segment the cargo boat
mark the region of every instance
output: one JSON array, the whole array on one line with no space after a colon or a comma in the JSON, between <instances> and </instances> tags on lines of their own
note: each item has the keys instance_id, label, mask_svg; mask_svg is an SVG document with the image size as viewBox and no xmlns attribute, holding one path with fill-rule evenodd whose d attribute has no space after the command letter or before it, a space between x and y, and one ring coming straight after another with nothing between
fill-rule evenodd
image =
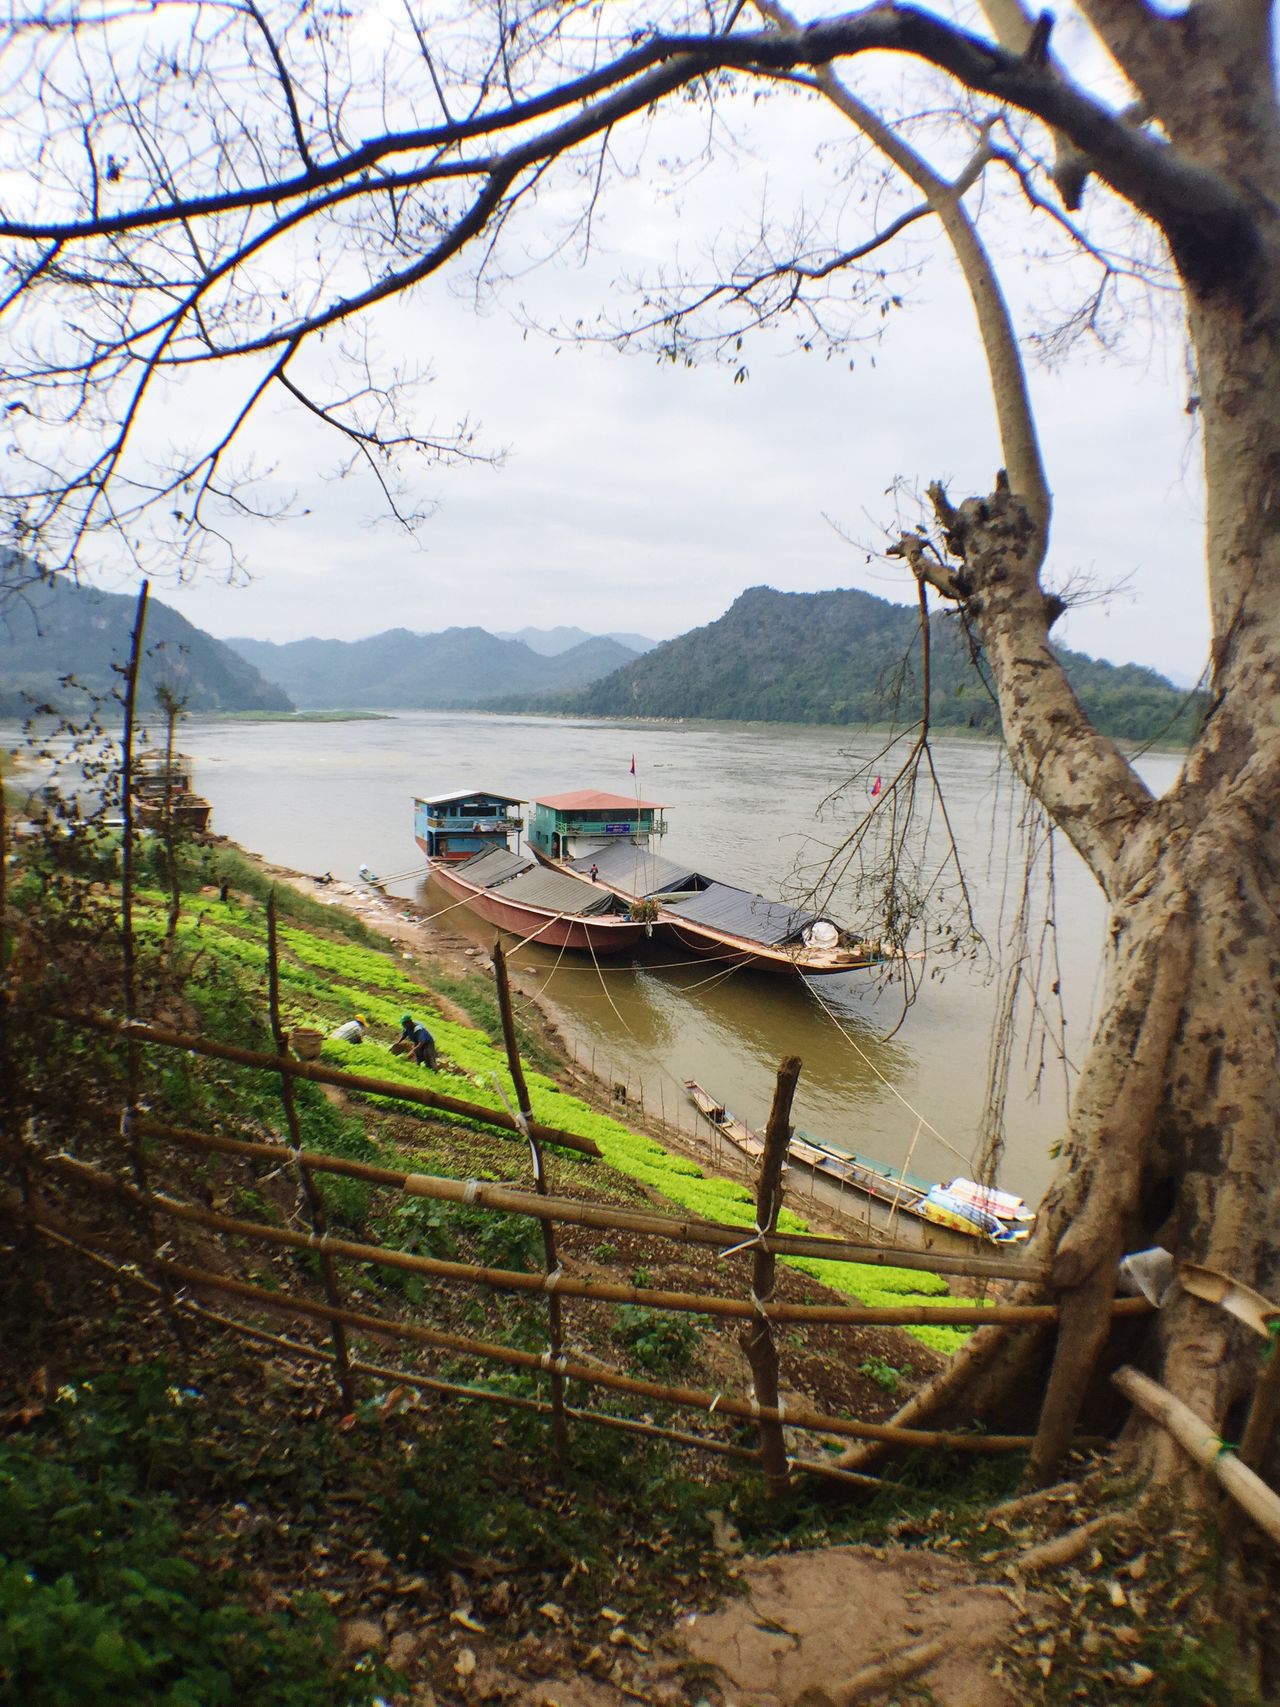
<instances>
[{"instance_id":1,"label":"cargo boat","mask_svg":"<svg viewBox=\"0 0 1280 1707\"><path fill-rule=\"evenodd\" d=\"M830 975L881 966L902 956L870 938L842 928L827 916L782 901L772 900L661 856L650 849L651 838L667 833L664 804L588 790L535 800L529 832L530 849L547 867L587 881L609 892L652 921L656 934L687 952L714 959L724 965L802 976Z\"/></svg>"},{"instance_id":2,"label":"cargo boat","mask_svg":"<svg viewBox=\"0 0 1280 1707\"><path fill-rule=\"evenodd\" d=\"M646 922L630 918L626 907L616 896L578 878L544 869L531 855L510 849L511 835L518 839L524 821L511 811L520 801L486 791L467 790L415 800L415 840L426 856L430 875L448 895L462 902L483 919L523 940L608 957L628 951L646 934Z\"/></svg>"},{"instance_id":3,"label":"cargo boat","mask_svg":"<svg viewBox=\"0 0 1280 1707\"><path fill-rule=\"evenodd\" d=\"M210 801L194 791L192 784L192 761L186 755L150 748L136 755L132 771L132 799L135 818L140 826L150 829L162 828L167 814L176 827L199 832L207 830L212 811Z\"/></svg>"}]
</instances>

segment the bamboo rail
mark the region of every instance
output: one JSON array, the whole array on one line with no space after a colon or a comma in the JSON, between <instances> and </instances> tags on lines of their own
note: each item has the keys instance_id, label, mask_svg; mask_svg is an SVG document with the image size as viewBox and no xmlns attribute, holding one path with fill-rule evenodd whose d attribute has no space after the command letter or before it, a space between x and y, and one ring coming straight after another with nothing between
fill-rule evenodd
<instances>
[{"instance_id":1,"label":"bamboo rail","mask_svg":"<svg viewBox=\"0 0 1280 1707\"><path fill-rule=\"evenodd\" d=\"M671 1386L626 1375L562 1357L555 1371L586 1386L625 1393L682 1408L758 1423L762 1416L801 1431L884 1441L904 1447L945 1447L987 1455L1028 1449L1031 1436L969 1434L905 1429L830 1415L801 1402L773 1407L699 1389ZM296 1297L168 1259L156 1257L150 1265L185 1286L199 1291L207 1289L248 1300L268 1310L326 1323L338 1315L346 1326L367 1334L446 1350L539 1373L550 1373L551 1357L442 1331ZM82 1229L79 1237L88 1249L103 1253L121 1264L137 1260L119 1254L106 1239Z\"/></svg>"},{"instance_id":2,"label":"bamboo rail","mask_svg":"<svg viewBox=\"0 0 1280 1707\"><path fill-rule=\"evenodd\" d=\"M143 1022L117 1019L107 1016L56 1010L50 1016L73 1026L130 1039L319 1083L407 1101L509 1131L519 1132L518 1122L506 1112L400 1082L357 1075L283 1055L260 1052ZM591 1139L533 1122L531 1129L540 1140L598 1159L600 1151Z\"/></svg>"},{"instance_id":3,"label":"bamboo rail","mask_svg":"<svg viewBox=\"0 0 1280 1707\"><path fill-rule=\"evenodd\" d=\"M440 1395L484 1403L498 1408L550 1414L549 1403L522 1395L501 1393L442 1380L404 1369L353 1359L350 1366L355 1372ZM566 1415L576 1421L648 1437L734 1459L758 1463L758 1449L608 1413L566 1405ZM298 1360L328 1364L333 1361L333 1352L267 1331L208 1308L186 1297L177 1299L176 1308L196 1319L272 1348ZM122 1267L75 1239L47 1225L37 1225L35 1232L107 1270L113 1277L159 1297L161 1289L133 1266ZM793 1460L793 1466L848 1485L874 1490L899 1488L901 1484L813 1460Z\"/></svg>"},{"instance_id":4,"label":"bamboo rail","mask_svg":"<svg viewBox=\"0 0 1280 1707\"><path fill-rule=\"evenodd\" d=\"M597 1229L647 1234L681 1243L740 1248L745 1230L740 1224L587 1205L572 1199L543 1197L482 1181L460 1181L381 1167L370 1163L305 1151L304 1158L308 1166L418 1196L477 1205L481 1207ZM777 1254L806 1256L977 1278L1045 1278L1048 1273L1021 1263L996 1258L938 1255L837 1239L823 1235L775 1233L763 1245ZM184 1146L279 1163L283 1160L281 1145L199 1132L149 1119L138 1119L138 1131ZM1144 1300L1133 1300L1141 1312L1150 1308ZM988 1312L981 1321L997 1320ZM1035 1307L1054 1311L1053 1305Z\"/></svg>"},{"instance_id":5,"label":"bamboo rail","mask_svg":"<svg viewBox=\"0 0 1280 1707\"><path fill-rule=\"evenodd\" d=\"M1211 1473L1238 1505L1271 1540L1280 1545L1280 1497L1227 1447L1212 1427L1166 1389L1128 1365L1114 1373L1111 1380L1130 1401L1158 1423L1197 1464Z\"/></svg>"},{"instance_id":6,"label":"bamboo rail","mask_svg":"<svg viewBox=\"0 0 1280 1707\"><path fill-rule=\"evenodd\" d=\"M356 1263L369 1263L435 1278L482 1285L495 1290L534 1294L549 1293L586 1300L745 1320L763 1315L777 1323L844 1325L986 1325L995 1321L1033 1326L1052 1320L1057 1306L906 1305L899 1306L792 1304L767 1301L760 1309L753 1301L576 1279L561 1273L550 1282L548 1276L429 1257L326 1233L321 1237L231 1216L181 1201L164 1193L154 1193L148 1205L156 1212L224 1234L301 1251L323 1250ZM7 1155L24 1155L30 1165L63 1175L94 1191L134 1200L139 1189L73 1157L5 1145ZM1142 1299L1123 1299L1116 1302L1117 1315L1145 1314L1152 1308Z\"/></svg>"}]
</instances>

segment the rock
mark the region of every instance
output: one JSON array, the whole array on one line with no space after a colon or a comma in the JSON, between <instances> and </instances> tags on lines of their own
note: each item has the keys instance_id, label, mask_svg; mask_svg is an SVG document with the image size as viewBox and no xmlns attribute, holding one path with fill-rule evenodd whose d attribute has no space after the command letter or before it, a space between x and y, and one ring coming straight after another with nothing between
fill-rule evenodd
<instances>
[{"instance_id":1,"label":"rock","mask_svg":"<svg viewBox=\"0 0 1280 1707\"><path fill-rule=\"evenodd\" d=\"M386 1644L385 1633L380 1623L368 1618L357 1618L340 1622L338 1629L339 1648L342 1655L348 1658L364 1653L382 1653Z\"/></svg>"},{"instance_id":2,"label":"rock","mask_svg":"<svg viewBox=\"0 0 1280 1707\"><path fill-rule=\"evenodd\" d=\"M408 1671L422 1650L424 1638L415 1630L403 1630L394 1636L387 1651L386 1658L388 1666L392 1669L402 1673Z\"/></svg>"}]
</instances>

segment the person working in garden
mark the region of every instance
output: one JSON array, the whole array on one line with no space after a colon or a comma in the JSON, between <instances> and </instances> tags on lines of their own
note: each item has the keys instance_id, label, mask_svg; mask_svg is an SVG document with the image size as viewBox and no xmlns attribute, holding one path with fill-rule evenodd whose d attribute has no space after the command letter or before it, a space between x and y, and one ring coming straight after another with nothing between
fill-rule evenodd
<instances>
[{"instance_id":1,"label":"person working in garden","mask_svg":"<svg viewBox=\"0 0 1280 1707\"><path fill-rule=\"evenodd\" d=\"M330 1035L332 1039L357 1044L361 1043L368 1023L364 1016L356 1014L352 1019L334 1029Z\"/></svg>"},{"instance_id":2,"label":"person working in garden","mask_svg":"<svg viewBox=\"0 0 1280 1707\"><path fill-rule=\"evenodd\" d=\"M424 1064L434 1071L437 1066L437 1053L434 1038L424 1024L415 1020L409 1015L404 1015L401 1021L402 1039L412 1051L416 1063Z\"/></svg>"}]
</instances>

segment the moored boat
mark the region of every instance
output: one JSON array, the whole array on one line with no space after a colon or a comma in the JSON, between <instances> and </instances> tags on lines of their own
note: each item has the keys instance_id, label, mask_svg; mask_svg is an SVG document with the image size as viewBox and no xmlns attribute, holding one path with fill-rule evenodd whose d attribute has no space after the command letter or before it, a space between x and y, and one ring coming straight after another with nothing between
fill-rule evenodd
<instances>
[{"instance_id":1,"label":"moored boat","mask_svg":"<svg viewBox=\"0 0 1280 1707\"><path fill-rule=\"evenodd\" d=\"M137 823L152 830L162 827L167 815L175 826L202 833L208 826L212 811L210 801L194 791L192 784L192 761L185 755L151 748L138 754L134 761L132 776L132 801Z\"/></svg>"},{"instance_id":2,"label":"moored boat","mask_svg":"<svg viewBox=\"0 0 1280 1707\"><path fill-rule=\"evenodd\" d=\"M932 1184L904 1171L895 1171L854 1152L839 1151L808 1134L793 1134L788 1145L788 1161L810 1171L817 1178L826 1178L888 1209L903 1211L933 1225L998 1244L1020 1243L1030 1235L1026 1225L1013 1226L979 1205L964 1201L938 1182ZM733 1115L695 1080L685 1080L690 1098L705 1118L745 1155L754 1158L763 1153L763 1139L738 1117ZM1021 1205L1028 1219L1035 1219L1020 1198L992 1190L991 1196Z\"/></svg>"},{"instance_id":3,"label":"moored boat","mask_svg":"<svg viewBox=\"0 0 1280 1707\"><path fill-rule=\"evenodd\" d=\"M886 952L881 943L844 929L826 916L782 901L772 900L653 853L649 838L666 833L665 805L596 791L579 791L535 801L528 839L532 851L546 866L588 879L651 916L658 934L690 953L715 959L723 964L803 976L829 975L882 965L898 955Z\"/></svg>"},{"instance_id":4,"label":"moored boat","mask_svg":"<svg viewBox=\"0 0 1280 1707\"><path fill-rule=\"evenodd\" d=\"M632 919L619 898L577 877L542 868L532 856L509 847L513 834L518 842L523 820L513 810L521 801L488 791L467 790L415 800L415 839L427 857L429 873L445 892L497 927L527 941L604 956L620 954L633 947L647 931L645 921Z\"/></svg>"}]
</instances>

